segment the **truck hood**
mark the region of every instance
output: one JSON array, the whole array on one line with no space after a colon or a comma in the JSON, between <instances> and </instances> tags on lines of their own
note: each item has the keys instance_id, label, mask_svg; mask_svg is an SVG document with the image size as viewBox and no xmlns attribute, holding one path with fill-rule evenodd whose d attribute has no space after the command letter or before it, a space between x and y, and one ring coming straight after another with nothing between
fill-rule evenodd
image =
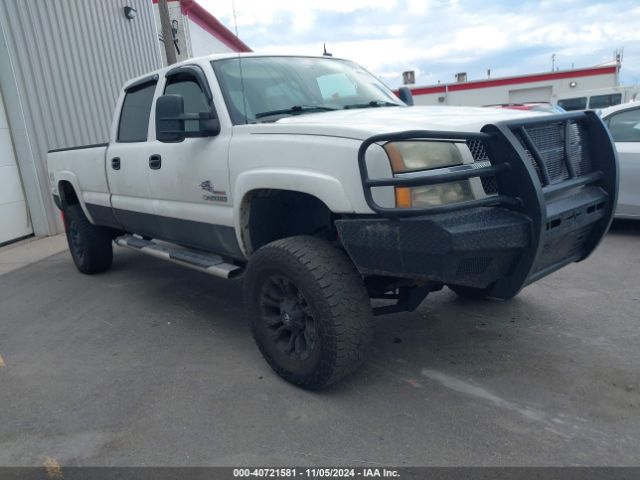
<instances>
[{"instance_id":1,"label":"truck hood","mask_svg":"<svg viewBox=\"0 0 640 480\"><path fill-rule=\"evenodd\" d=\"M359 139L363 140L375 134L412 130L469 131L478 132L484 125L501 121L548 114L538 112L491 108L439 106L415 106L413 107L383 107L345 110L297 115L283 118L273 123L251 125L256 133L269 133L323 135Z\"/></svg>"}]
</instances>

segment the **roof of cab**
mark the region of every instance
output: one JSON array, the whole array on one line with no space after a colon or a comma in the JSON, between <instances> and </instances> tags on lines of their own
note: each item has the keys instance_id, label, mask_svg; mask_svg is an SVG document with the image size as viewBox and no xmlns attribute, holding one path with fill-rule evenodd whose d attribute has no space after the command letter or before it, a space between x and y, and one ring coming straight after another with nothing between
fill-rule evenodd
<instances>
[{"instance_id":1,"label":"roof of cab","mask_svg":"<svg viewBox=\"0 0 640 480\"><path fill-rule=\"evenodd\" d=\"M183 65L220 60L232 58L271 57L289 57L312 58L335 60L346 60L338 57L319 55L303 55L269 54L250 52L227 52L225 53L216 53L204 56L194 57L147 73L129 80L123 85L123 89L127 89L136 84L141 83L149 79L156 75L160 77L170 70Z\"/></svg>"}]
</instances>

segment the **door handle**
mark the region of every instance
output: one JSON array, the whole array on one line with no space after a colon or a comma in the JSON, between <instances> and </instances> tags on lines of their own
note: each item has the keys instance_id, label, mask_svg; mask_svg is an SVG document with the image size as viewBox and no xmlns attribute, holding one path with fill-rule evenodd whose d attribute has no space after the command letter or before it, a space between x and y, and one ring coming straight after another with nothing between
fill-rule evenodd
<instances>
[{"instance_id":1,"label":"door handle","mask_svg":"<svg viewBox=\"0 0 640 480\"><path fill-rule=\"evenodd\" d=\"M111 163L112 169L116 170L120 170L121 163L120 158L121 157L115 157L111 159Z\"/></svg>"},{"instance_id":2,"label":"door handle","mask_svg":"<svg viewBox=\"0 0 640 480\"><path fill-rule=\"evenodd\" d=\"M157 154L156 154L149 156L149 167L152 169L157 170L161 168L161 156Z\"/></svg>"}]
</instances>

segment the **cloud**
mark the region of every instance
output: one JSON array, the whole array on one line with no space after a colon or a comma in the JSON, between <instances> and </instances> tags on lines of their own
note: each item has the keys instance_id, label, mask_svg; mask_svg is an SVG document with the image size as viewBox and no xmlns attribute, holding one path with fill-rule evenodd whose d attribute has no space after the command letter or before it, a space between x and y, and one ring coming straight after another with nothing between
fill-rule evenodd
<instances>
[{"instance_id":1,"label":"cloud","mask_svg":"<svg viewBox=\"0 0 640 480\"><path fill-rule=\"evenodd\" d=\"M235 0L237 23L240 37L257 52L305 54L321 54L323 42L334 55L354 60L384 79L391 87L401 84L401 72L410 69L416 70L418 85L452 81L456 72L467 71L470 79L485 78L487 69L491 69L492 77L547 71L551 66L551 55L556 53L556 66L565 69L595 65L612 59L614 49L624 47L625 57L620 78L627 83L640 82L640 30L636 26L640 11L640 3L628 0L612 0L605 2L569 0L533 1L439 0L325 0L320 2L307 0ZM231 0L197 0L233 31L234 21Z\"/></svg>"}]
</instances>

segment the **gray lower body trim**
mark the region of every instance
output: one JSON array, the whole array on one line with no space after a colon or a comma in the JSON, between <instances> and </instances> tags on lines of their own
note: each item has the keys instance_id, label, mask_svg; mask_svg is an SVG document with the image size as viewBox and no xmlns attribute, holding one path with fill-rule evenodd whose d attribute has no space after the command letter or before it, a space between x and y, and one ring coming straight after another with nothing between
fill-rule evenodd
<instances>
[{"instance_id":1,"label":"gray lower body trim","mask_svg":"<svg viewBox=\"0 0 640 480\"><path fill-rule=\"evenodd\" d=\"M121 229L123 228L116 218L112 208L94 204L88 203L84 203L95 224L97 225L111 227L109 228Z\"/></svg>"},{"instance_id":2,"label":"gray lower body trim","mask_svg":"<svg viewBox=\"0 0 640 480\"><path fill-rule=\"evenodd\" d=\"M117 209L89 203L84 204L96 225L103 226L151 237L180 245L231 257L240 260L245 260L237 241L235 231L233 227L148 214L133 211ZM52 195L58 208L62 209L62 204L58 195Z\"/></svg>"},{"instance_id":3,"label":"gray lower body trim","mask_svg":"<svg viewBox=\"0 0 640 480\"><path fill-rule=\"evenodd\" d=\"M187 247L203 250L221 255L229 256L235 259L245 259L239 247L233 227L161 216L119 209L112 209L115 218L121 226L117 227L131 233L136 233Z\"/></svg>"}]
</instances>

